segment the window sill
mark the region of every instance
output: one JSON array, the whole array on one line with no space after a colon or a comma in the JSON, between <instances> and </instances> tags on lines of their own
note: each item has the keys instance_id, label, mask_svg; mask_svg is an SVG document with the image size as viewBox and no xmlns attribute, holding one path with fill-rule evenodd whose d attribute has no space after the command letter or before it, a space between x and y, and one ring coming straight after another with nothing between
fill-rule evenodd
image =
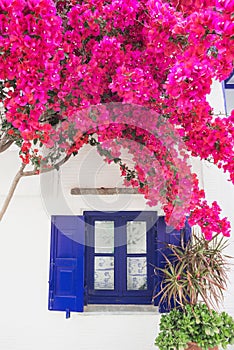
<instances>
[{"instance_id":1,"label":"window sill","mask_svg":"<svg viewBox=\"0 0 234 350\"><path fill-rule=\"evenodd\" d=\"M99 314L106 315L136 315L134 314L143 315L159 315L158 309L159 308L152 305L125 305L121 304L117 305L97 304L93 304L84 307L84 315L101 315Z\"/></svg>"}]
</instances>

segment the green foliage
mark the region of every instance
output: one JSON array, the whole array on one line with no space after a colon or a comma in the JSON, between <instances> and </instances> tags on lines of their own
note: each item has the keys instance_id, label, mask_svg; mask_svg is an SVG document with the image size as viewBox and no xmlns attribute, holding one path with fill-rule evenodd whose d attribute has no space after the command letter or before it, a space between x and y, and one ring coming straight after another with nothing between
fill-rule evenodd
<instances>
[{"instance_id":1,"label":"green foliage","mask_svg":"<svg viewBox=\"0 0 234 350\"><path fill-rule=\"evenodd\" d=\"M224 250L227 246L227 241L223 236L222 238L215 236L208 242L202 235L201 237L193 233L188 243L186 244L182 242L182 246L177 246L170 244L167 245L171 252L170 256L165 256L166 263L164 268L156 268L156 273L162 274L162 283L160 291L156 296L160 296L160 303L166 301L170 308L176 306L183 309L187 304L196 305L198 300L202 300L209 308L215 308L223 299L223 291L226 289L228 280L227 275L230 263L227 261L230 257L224 254Z\"/></svg>"},{"instance_id":2,"label":"green foliage","mask_svg":"<svg viewBox=\"0 0 234 350\"><path fill-rule=\"evenodd\" d=\"M205 304L199 303L197 305L193 306L187 304L183 310L172 309L169 313L161 316L160 325L160 330L159 334L155 340L155 345L157 345L160 350L182 350L186 349L189 342L197 343L203 350L207 350L216 346L222 346L225 350L228 344L234 344L234 319L225 312L219 313L213 310L210 310Z\"/></svg>"},{"instance_id":3,"label":"green foliage","mask_svg":"<svg viewBox=\"0 0 234 350\"><path fill-rule=\"evenodd\" d=\"M214 310L223 299L223 292L227 286L227 274L230 264L228 260L230 257L224 254L224 251L227 246L227 241L223 238L215 236L212 240L208 241L192 232L191 238L186 245L183 241L180 247L171 244L167 245L171 252L170 256L165 256L166 263L164 268L157 268L157 272L162 274L162 280L161 291L157 294L161 296L160 303L166 301L171 311L167 314L162 315L160 322L160 331L155 341L160 350L182 350L187 349L189 343L195 343L204 350L212 349L216 346L221 346L225 349L228 344L234 344L234 319L225 312L219 312Z\"/></svg>"}]
</instances>

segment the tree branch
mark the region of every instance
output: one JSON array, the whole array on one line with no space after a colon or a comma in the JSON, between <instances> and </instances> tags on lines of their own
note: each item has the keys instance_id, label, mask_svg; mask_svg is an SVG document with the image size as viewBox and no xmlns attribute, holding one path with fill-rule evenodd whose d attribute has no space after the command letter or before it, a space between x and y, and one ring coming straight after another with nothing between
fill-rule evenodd
<instances>
[{"instance_id":1,"label":"tree branch","mask_svg":"<svg viewBox=\"0 0 234 350\"><path fill-rule=\"evenodd\" d=\"M30 176L37 175L41 173L45 173L51 171L55 169L60 169L58 168L64 164L64 163L68 161L71 156L71 155L72 154L68 155L63 159L52 167L50 168L41 169L43 170L39 173L35 170L29 171L24 171L26 164L22 164L19 170L15 176L8 193L6 198L3 204L2 208L0 212L0 223L12 199L17 186L21 178L24 177Z\"/></svg>"},{"instance_id":2,"label":"tree branch","mask_svg":"<svg viewBox=\"0 0 234 350\"><path fill-rule=\"evenodd\" d=\"M23 175L23 171L26 165L27 164L22 164L19 170L15 176L15 177L12 183L9 191L5 200L2 208L0 212L0 221L1 221L6 211L13 196L16 188L20 180Z\"/></svg>"},{"instance_id":3,"label":"tree branch","mask_svg":"<svg viewBox=\"0 0 234 350\"><path fill-rule=\"evenodd\" d=\"M57 170L65 163L70 159L71 155L71 154L65 157L60 161L50 168L42 168L39 173L40 174L46 173L51 171L55 169ZM31 171L27 171L23 172L22 176L26 177L29 176L38 175L38 171L37 170L33 170Z\"/></svg>"},{"instance_id":4,"label":"tree branch","mask_svg":"<svg viewBox=\"0 0 234 350\"><path fill-rule=\"evenodd\" d=\"M0 153L4 152L5 151L12 145L14 141L12 140L8 140L7 142L3 143L0 142Z\"/></svg>"}]
</instances>

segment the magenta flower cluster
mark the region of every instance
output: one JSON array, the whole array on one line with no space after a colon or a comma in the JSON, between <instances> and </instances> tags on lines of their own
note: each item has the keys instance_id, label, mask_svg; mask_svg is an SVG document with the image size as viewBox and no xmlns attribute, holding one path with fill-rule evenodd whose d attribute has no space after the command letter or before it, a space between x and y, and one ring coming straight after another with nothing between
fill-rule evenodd
<instances>
[{"instance_id":1,"label":"magenta flower cluster","mask_svg":"<svg viewBox=\"0 0 234 350\"><path fill-rule=\"evenodd\" d=\"M185 216L189 216L189 223L199 225L208 240L215 233L230 234L230 225L226 218L220 218L221 209L216 202L210 205L206 202L204 191L199 189L198 180L187 164L188 154L211 161L230 175L230 180L234 183L233 125L234 113L227 117L214 117L212 109L206 100L206 96L210 91L213 79L225 80L233 70L234 50L234 25L233 20L234 4L231 0L57 0L0 0L0 78L9 92L3 100L9 136L21 146L20 157L24 163L32 163L38 173L42 157L37 148L41 145L62 150L66 154L76 154L84 144L91 143L108 162L118 163L126 185L137 187L144 195L149 205L162 204L168 223L178 228L184 226ZM133 170L121 161L121 148L127 148L132 155L134 163Z\"/></svg>"}]
</instances>

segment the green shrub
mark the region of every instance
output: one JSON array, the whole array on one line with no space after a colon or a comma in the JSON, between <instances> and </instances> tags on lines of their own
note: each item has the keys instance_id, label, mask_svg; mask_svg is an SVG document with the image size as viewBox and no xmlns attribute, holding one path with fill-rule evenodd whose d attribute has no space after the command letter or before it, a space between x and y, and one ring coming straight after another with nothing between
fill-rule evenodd
<instances>
[{"instance_id":1,"label":"green shrub","mask_svg":"<svg viewBox=\"0 0 234 350\"><path fill-rule=\"evenodd\" d=\"M187 348L188 342L196 342L203 350L207 350L216 346L221 346L225 349L228 344L234 344L234 321L232 317L225 312L219 313L213 310L210 310L205 304L199 303L196 306L186 305L183 310L173 309L168 313L161 316L160 325L160 331L155 341L155 345L157 345L160 350L183 350Z\"/></svg>"}]
</instances>

